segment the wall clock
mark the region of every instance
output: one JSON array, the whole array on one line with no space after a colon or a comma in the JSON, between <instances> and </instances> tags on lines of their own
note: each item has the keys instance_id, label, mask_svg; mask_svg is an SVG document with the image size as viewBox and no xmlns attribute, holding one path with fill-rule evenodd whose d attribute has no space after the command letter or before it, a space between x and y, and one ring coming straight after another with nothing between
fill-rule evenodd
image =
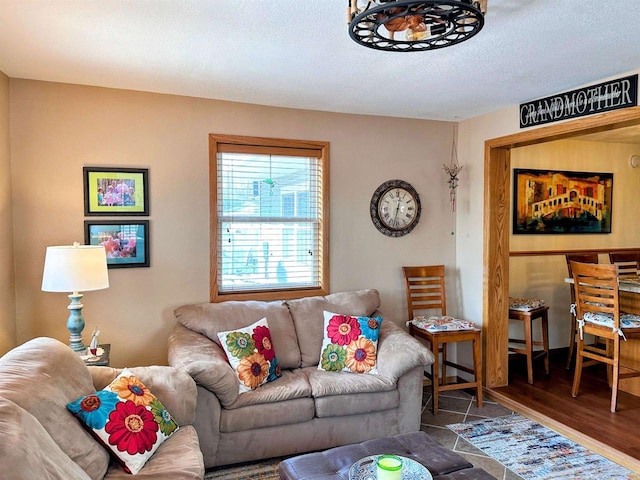
<instances>
[{"instance_id":1,"label":"wall clock","mask_svg":"<svg viewBox=\"0 0 640 480\"><path fill-rule=\"evenodd\" d=\"M395 179L383 183L375 190L370 203L370 215L375 226L382 234L392 237L401 237L411 232L418 223L421 212L421 206L419 197L415 189L408 183L402 180Z\"/></svg>"}]
</instances>

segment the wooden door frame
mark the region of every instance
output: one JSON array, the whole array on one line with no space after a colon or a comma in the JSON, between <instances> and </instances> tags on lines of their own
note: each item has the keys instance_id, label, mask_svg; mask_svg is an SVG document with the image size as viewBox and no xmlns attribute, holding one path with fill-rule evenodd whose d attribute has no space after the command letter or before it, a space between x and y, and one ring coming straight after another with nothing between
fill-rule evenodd
<instances>
[{"instance_id":1,"label":"wooden door frame","mask_svg":"<svg viewBox=\"0 0 640 480\"><path fill-rule=\"evenodd\" d=\"M484 175L484 226L483 271L483 348L485 355L485 387L490 388L508 385L508 319L509 276L510 188L511 177L510 156L512 148L577 137L583 135L636 125L640 125L640 106L569 121L563 123L487 140L485 144Z\"/></svg>"}]
</instances>

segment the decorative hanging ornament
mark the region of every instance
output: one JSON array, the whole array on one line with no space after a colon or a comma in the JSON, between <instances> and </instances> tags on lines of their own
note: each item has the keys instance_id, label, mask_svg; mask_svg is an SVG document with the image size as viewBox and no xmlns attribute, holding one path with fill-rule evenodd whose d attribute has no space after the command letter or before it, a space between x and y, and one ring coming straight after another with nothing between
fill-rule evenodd
<instances>
[{"instance_id":1,"label":"decorative hanging ornament","mask_svg":"<svg viewBox=\"0 0 640 480\"><path fill-rule=\"evenodd\" d=\"M452 229L451 234L455 235L455 222L456 200L456 193L459 181L458 176L463 167L458 164L456 147L457 129L454 125L452 145L451 160L449 165L443 164L443 168L449 177L447 181L449 187L450 197L450 205L452 216Z\"/></svg>"},{"instance_id":2,"label":"decorative hanging ornament","mask_svg":"<svg viewBox=\"0 0 640 480\"><path fill-rule=\"evenodd\" d=\"M443 168L449 176L449 178L447 181L450 191L450 197L451 209L452 213L455 213L456 203L456 190L458 186L458 175L463 167L456 163L448 166L443 164Z\"/></svg>"}]
</instances>

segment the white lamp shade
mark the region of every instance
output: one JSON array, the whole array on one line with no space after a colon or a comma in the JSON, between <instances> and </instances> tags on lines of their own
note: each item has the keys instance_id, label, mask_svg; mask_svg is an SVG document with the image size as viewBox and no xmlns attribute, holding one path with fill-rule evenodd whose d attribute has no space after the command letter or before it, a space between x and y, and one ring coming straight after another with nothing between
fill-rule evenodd
<instances>
[{"instance_id":1,"label":"white lamp shade","mask_svg":"<svg viewBox=\"0 0 640 480\"><path fill-rule=\"evenodd\" d=\"M98 290L108 288L109 283L105 248L101 246L91 246L79 245L77 243L71 246L47 246L43 275L42 290L52 292L74 292Z\"/></svg>"}]
</instances>

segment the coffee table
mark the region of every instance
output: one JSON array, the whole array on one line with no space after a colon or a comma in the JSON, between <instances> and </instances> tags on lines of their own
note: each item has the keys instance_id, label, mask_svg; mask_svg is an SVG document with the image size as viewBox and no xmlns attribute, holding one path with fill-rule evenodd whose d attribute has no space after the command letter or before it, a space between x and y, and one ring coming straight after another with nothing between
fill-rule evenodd
<instances>
[{"instance_id":1,"label":"coffee table","mask_svg":"<svg viewBox=\"0 0 640 480\"><path fill-rule=\"evenodd\" d=\"M349 471L349 480L377 480L377 460L380 455L373 455L362 458L353 464ZM415 460L405 457L399 456L403 462L402 475L401 480L432 480L433 477L427 468Z\"/></svg>"}]
</instances>

